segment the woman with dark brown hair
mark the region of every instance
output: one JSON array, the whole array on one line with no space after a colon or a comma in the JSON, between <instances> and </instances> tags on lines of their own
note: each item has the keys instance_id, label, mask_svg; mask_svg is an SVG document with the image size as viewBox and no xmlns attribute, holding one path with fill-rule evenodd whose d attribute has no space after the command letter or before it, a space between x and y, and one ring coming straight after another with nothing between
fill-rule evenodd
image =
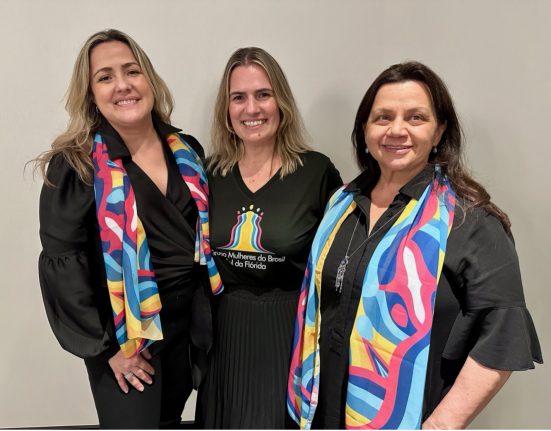
<instances>
[{"instance_id":1,"label":"woman with dark brown hair","mask_svg":"<svg viewBox=\"0 0 551 431\"><path fill-rule=\"evenodd\" d=\"M376 429L465 428L505 383L512 371L529 369L542 360L538 339L524 299L519 266L507 215L491 202L486 190L467 173L462 158L462 134L449 92L440 78L426 66L414 61L388 67L370 86L359 107L352 136L358 164L363 173L334 194L314 240L300 301L289 384L288 410L302 428L372 428Z\"/></svg>"}]
</instances>

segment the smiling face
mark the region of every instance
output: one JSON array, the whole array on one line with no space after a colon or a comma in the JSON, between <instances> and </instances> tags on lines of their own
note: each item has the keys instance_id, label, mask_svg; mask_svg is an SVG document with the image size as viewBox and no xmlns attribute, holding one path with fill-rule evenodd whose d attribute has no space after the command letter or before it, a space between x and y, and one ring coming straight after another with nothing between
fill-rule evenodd
<instances>
[{"instance_id":1,"label":"smiling face","mask_svg":"<svg viewBox=\"0 0 551 431\"><path fill-rule=\"evenodd\" d=\"M383 176L399 175L406 182L422 170L428 162L430 152L439 142L446 126L438 124L430 95L424 84L416 81L405 81L381 86L377 93L370 113L364 127L365 139L368 150L379 165Z\"/></svg>"},{"instance_id":2,"label":"smiling face","mask_svg":"<svg viewBox=\"0 0 551 431\"><path fill-rule=\"evenodd\" d=\"M245 145L275 145L277 132L280 122L280 115L278 106L272 86L266 73L261 67L253 64L236 67L231 74L229 84L229 104L228 111L232 128Z\"/></svg>"},{"instance_id":3,"label":"smiling face","mask_svg":"<svg viewBox=\"0 0 551 431\"><path fill-rule=\"evenodd\" d=\"M146 126L151 123L151 114L154 104L154 97L150 86L141 68L129 47L124 43L117 41L110 41L99 44L91 50L90 61L90 87L96 104L100 112L119 133L125 129Z\"/></svg>"}]
</instances>

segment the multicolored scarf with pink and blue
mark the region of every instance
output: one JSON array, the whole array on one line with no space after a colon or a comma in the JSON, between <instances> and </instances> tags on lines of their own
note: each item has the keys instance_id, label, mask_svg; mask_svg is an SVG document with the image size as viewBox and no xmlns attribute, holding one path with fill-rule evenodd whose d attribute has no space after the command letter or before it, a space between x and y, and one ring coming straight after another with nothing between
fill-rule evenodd
<instances>
[{"instance_id":1,"label":"multicolored scarf with pink and blue","mask_svg":"<svg viewBox=\"0 0 551 431\"><path fill-rule=\"evenodd\" d=\"M145 232L137 213L135 197L129 178L120 159L110 161L107 147L101 135L96 133L93 145L94 185L97 213L108 287L114 319L117 340L125 356L129 357L143 350L155 341L163 338L159 314L161 309L161 305ZM197 206L199 215L197 226L195 261L207 266L212 290L215 295L224 289L211 253L209 237L208 208L208 188L206 176L200 158L178 133L172 133L166 139L175 157L182 179L186 184Z\"/></svg>"},{"instance_id":2,"label":"multicolored scarf with pink and blue","mask_svg":"<svg viewBox=\"0 0 551 431\"><path fill-rule=\"evenodd\" d=\"M365 272L361 296L350 339L350 345L345 422L347 429L420 429L424 390L436 291L444 260L448 236L453 222L455 206L455 194L437 167L435 178L427 187L419 200L412 199L377 246ZM320 309L321 279L325 258L342 223L356 207L353 193L346 192L343 187L332 197L314 240L300 296L289 379L287 404L290 415L304 429L310 429L317 405L319 392L320 366L319 341L321 318Z\"/></svg>"}]
</instances>

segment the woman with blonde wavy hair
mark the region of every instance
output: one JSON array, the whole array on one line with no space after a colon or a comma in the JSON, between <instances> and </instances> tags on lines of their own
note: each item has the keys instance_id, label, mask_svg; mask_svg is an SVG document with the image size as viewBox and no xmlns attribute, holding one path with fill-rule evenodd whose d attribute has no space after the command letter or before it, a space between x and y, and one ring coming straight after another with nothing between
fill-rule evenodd
<instances>
[{"instance_id":1,"label":"woman with blonde wavy hair","mask_svg":"<svg viewBox=\"0 0 551 431\"><path fill-rule=\"evenodd\" d=\"M217 294L222 288L210 251L208 232L208 190L201 162L203 151L199 143L170 124L173 101L167 86L155 71L144 51L127 34L111 29L96 33L85 42L78 55L67 94L68 127L35 162L45 179L40 201L40 233L43 249L39 259L40 283L48 319L56 337L64 349L84 359L101 428L154 428L179 426L181 413L193 386L189 348L208 350L210 343L211 321L204 290L208 288L207 270L198 263L207 264L212 291Z\"/></svg>"},{"instance_id":2,"label":"woman with blonde wavy hair","mask_svg":"<svg viewBox=\"0 0 551 431\"><path fill-rule=\"evenodd\" d=\"M275 59L263 49L251 47L239 49L230 56L221 81L215 106L212 130L212 153L208 161L210 196L212 251L225 288L223 294L214 299L214 341L209 370L199 394L198 423L207 428L285 428L292 425L285 410L285 391L294 321L300 287L312 239L330 194L342 183L339 173L327 157L310 149L306 142L304 127L286 77Z\"/></svg>"}]
</instances>

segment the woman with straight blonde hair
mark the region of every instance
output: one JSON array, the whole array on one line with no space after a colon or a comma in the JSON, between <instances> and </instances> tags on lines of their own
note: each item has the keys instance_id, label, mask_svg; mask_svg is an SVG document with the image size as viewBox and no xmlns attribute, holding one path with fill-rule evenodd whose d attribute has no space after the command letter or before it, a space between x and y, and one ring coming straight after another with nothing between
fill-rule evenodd
<instances>
[{"instance_id":1,"label":"woman with straight blonde hair","mask_svg":"<svg viewBox=\"0 0 551 431\"><path fill-rule=\"evenodd\" d=\"M306 142L304 127L286 77L272 56L260 48L242 48L233 53L226 66L217 97L212 130L212 154L208 161L210 196L212 250L225 287L223 294L214 299L214 341L209 370L199 394L198 423L206 428L286 428L293 425L285 410L285 397L294 321L300 287L312 239L330 195L342 183L339 173L327 157L310 149Z\"/></svg>"},{"instance_id":2,"label":"woman with straight blonde hair","mask_svg":"<svg viewBox=\"0 0 551 431\"><path fill-rule=\"evenodd\" d=\"M36 162L45 179L40 201L40 233L43 249L39 259L40 283L48 319L56 337L64 349L84 359L101 428L174 428L180 426L182 410L193 387L189 348L207 350L211 342L211 319L205 292L209 279L195 258L207 265L213 292L218 293L222 288L210 251L208 233L208 190L201 162L203 151L199 143L170 124L173 101L167 86L155 71L144 51L127 34L111 29L92 34L79 52L67 94L68 128L53 143L51 149L38 157Z\"/></svg>"}]
</instances>

